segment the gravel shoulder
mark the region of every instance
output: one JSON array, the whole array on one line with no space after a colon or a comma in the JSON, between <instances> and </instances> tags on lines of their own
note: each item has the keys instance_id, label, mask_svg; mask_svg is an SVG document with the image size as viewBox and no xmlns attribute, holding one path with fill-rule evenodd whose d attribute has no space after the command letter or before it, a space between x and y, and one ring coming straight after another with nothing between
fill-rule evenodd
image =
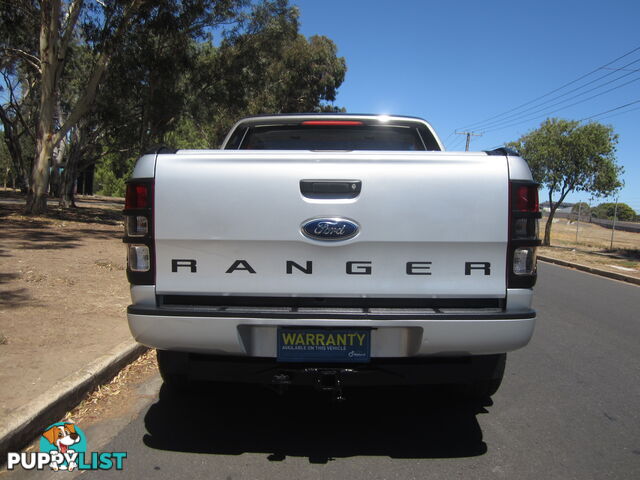
<instances>
[{"instance_id":1,"label":"gravel shoulder","mask_svg":"<svg viewBox=\"0 0 640 480\"><path fill-rule=\"evenodd\" d=\"M63 212L52 209L49 217L27 217L22 215L23 205L0 203L0 322L0 417L9 418L13 411L37 397L55 389L57 383L91 361L131 338L126 321L126 307L129 302L129 291L125 273L125 250L120 239L122 234L121 205L115 202L94 206L89 200L80 208ZM5 197L1 191L0 201Z\"/></svg>"}]
</instances>

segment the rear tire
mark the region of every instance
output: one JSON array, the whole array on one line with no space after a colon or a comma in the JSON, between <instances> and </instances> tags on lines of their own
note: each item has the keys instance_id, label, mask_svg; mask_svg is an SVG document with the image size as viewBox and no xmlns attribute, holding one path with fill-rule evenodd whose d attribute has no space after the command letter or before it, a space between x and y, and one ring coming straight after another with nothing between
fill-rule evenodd
<instances>
[{"instance_id":1,"label":"rear tire","mask_svg":"<svg viewBox=\"0 0 640 480\"><path fill-rule=\"evenodd\" d=\"M165 385L172 390L181 391L189 390L190 384L188 373L188 354L183 352L179 352L163 350L157 350L157 359L159 371Z\"/></svg>"},{"instance_id":2,"label":"rear tire","mask_svg":"<svg viewBox=\"0 0 640 480\"><path fill-rule=\"evenodd\" d=\"M461 386L463 394L468 397L476 399L485 399L495 394L501 385L505 370L507 353L495 355L495 364L492 373L491 378L487 379L477 380Z\"/></svg>"}]
</instances>

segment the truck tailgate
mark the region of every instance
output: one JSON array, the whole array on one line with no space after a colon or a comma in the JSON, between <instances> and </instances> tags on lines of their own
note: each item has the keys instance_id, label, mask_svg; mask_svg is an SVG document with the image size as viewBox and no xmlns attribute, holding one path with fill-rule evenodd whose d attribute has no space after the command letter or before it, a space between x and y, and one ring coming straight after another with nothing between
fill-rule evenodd
<instances>
[{"instance_id":1,"label":"truck tailgate","mask_svg":"<svg viewBox=\"0 0 640 480\"><path fill-rule=\"evenodd\" d=\"M503 298L506 293L505 274L508 231L508 167L505 158L481 153L417 152L373 152L227 151L183 151L173 155L157 155L155 190L154 223L157 293L179 295L229 295L335 297ZM302 234L301 225L312 218L348 218L359 225L358 235L347 240L328 242L311 239ZM308 198L301 193L300 180L361 180L361 193L355 198Z\"/></svg>"}]
</instances>

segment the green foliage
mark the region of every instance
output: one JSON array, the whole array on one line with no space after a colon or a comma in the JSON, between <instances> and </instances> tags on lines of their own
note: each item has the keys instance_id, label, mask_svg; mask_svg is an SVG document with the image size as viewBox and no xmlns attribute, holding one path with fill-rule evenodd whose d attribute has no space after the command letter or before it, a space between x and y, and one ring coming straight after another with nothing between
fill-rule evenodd
<instances>
[{"instance_id":1,"label":"green foliage","mask_svg":"<svg viewBox=\"0 0 640 480\"><path fill-rule=\"evenodd\" d=\"M315 36L308 39L298 33L298 10L283 0L276 0L255 5L246 22L228 34L218 49L210 47L200 48L198 66L191 79L191 85L200 85L188 110L195 124L210 126L207 144L212 147L218 146L234 122L245 116L268 113L310 112L332 110L336 108L326 103L335 101L336 91L343 81L346 71L346 63L343 57L337 57L337 48L331 40L322 36Z\"/></svg>"},{"instance_id":2,"label":"green foliage","mask_svg":"<svg viewBox=\"0 0 640 480\"><path fill-rule=\"evenodd\" d=\"M570 191L585 191L600 196L607 196L623 185L619 178L624 170L615 163L615 153L618 137L611 127L594 122L584 125L579 122L559 119L547 119L539 128L506 145L516 149L528 162L535 180L541 183L553 193L561 193L560 203Z\"/></svg>"},{"instance_id":3,"label":"green foliage","mask_svg":"<svg viewBox=\"0 0 640 480\"><path fill-rule=\"evenodd\" d=\"M301 111L339 110L327 102L333 101L346 72L345 60L336 56L337 47L327 37L313 37L308 40L298 33L298 11L284 0L277 0L258 3L242 14L217 48L211 41L187 37L176 29L167 32L166 21L181 23L174 11L167 18L160 8L155 13L157 19L150 19L130 36L114 58L99 96L94 118L100 127L96 132L112 154L111 158L114 165L126 162L151 146L162 144L177 148L218 148L230 128L239 118L253 114Z\"/></svg>"},{"instance_id":4,"label":"green foliage","mask_svg":"<svg viewBox=\"0 0 640 480\"><path fill-rule=\"evenodd\" d=\"M210 133L209 125L196 122L191 118L185 115L177 123L174 129L167 133L165 137L165 143L176 149L208 149L215 145L215 140L211 138Z\"/></svg>"},{"instance_id":5,"label":"green foliage","mask_svg":"<svg viewBox=\"0 0 640 480\"><path fill-rule=\"evenodd\" d=\"M61 137L61 148L54 152L54 162L64 167L66 187L72 186L74 174L97 162L95 183L97 193L121 195L131 162L151 146L161 144L179 148L217 148L234 122L244 116L262 113L340 111L333 103L346 72L346 61L337 55L337 46L325 36L305 37L299 33L299 11L285 0L157 0L151 1L119 0L115 2L83 2L78 22L74 26L67 49L59 54L58 80L51 92L55 97L53 133L60 132L81 105L83 113ZM8 153L21 165L20 176L28 179L35 154L41 85L42 81L31 60L40 56L39 38L42 5L61 4L61 18L68 16L71 2L62 1L15 0L0 3L0 30L10 33L0 39L0 47L4 48L0 69L13 82L16 100L0 112L6 112L5 130L11 128L15 148ZM109 60L94 99L86 100L87 87L103 53L108 54Z\"/></svg>"},{"instance_id":6,"label":"green foliage","mask_svg":"<svg viewBox=\"0 0 640 480\"><path fill-rule=\"evenodd\" d=\"M593 209L593 214L596 218L613 220L615 215L619 221L634 221L636 217L636 213L627 203L617 203L617 211L615 203L608 202L606 203L602 203Z\"/></svg>"},{"instance_id":7,"label":"green foliage","mask_svg":"<svg viewBox=\"0 0 640 480\"><path fill-rule=\"evenodd\" d=\"M95 172L94 185L95 193L99 195L118 197L124 197L126 189L126 180L132 173L135 162L133 159L130 160L123 165L118 165L118 162L112 157L107 157L97 164ZM122 168L124 165L124 171Z\"/></svg>"}]
</instances>

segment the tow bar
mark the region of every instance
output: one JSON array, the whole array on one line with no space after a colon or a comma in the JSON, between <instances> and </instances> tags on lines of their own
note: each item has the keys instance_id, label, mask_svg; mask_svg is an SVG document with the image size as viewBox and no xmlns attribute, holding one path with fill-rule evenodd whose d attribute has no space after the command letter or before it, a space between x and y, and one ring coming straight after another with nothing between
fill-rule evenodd
<instances>
[{"instance_id":1,"label":"tow bar","mask_svg":"<svg viewBox=\"0 0 640 480\"><path fill-rule=\"evenodd\" d=\"M313 385L317 390L329 392L333 394L333 400L336 402L341 402L345 400L342 388L342 376L345 374L355 373L355 370L342 368L306 368L300 372L305 375L313 377ZM273 376L272 383L276 388L279 394L283 394L287 389L289 385L293 384L289 372L281 372Z\"/></svg>"},{"instance_id":2,"label":"tow bar","mask_svg":"<svg viewBox=\"0 0 640 480\"><path fill-rule=\"evenodd\" d=\"M345 400L342 389L342 385L341 374L345 372L344 370L324 369L315 369L311 368L304 371L310 374L315 375L316 389L323 391L331 392L333 396L333 400L336 402L341 402Z\"/></svg>"}]
</instances>

